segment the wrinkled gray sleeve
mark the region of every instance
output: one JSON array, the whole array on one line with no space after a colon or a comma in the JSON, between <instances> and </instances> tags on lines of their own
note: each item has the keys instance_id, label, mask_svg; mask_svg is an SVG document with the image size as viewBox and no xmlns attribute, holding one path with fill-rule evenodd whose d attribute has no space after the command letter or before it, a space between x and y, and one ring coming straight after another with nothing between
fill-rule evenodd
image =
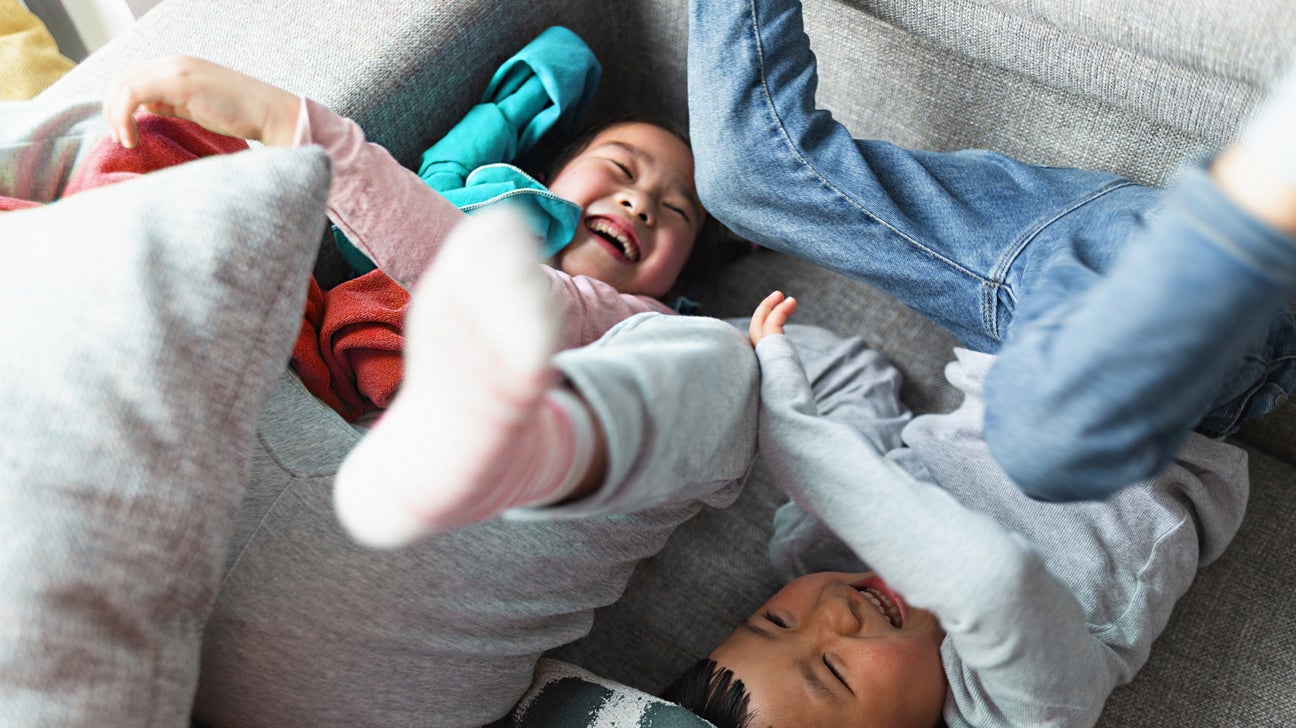
<instances>
[{"instance_id":1,"label":"wrinkled gray sleeve","mask_svg":"<svg viewBox=\"0 0 1296 728\"><path fill-rule=\"evenodd\" d=\"M756 349L763 374L759 437L762 453L780 486L806 511L817 517L912 605L936 612L948 636L942 652L947 674L965 700L946 704L946 718L954 724L1001 725L1073 725L1097 714L1112 682L1104 665L1103 646L1088 634L1084 611L1070 592L1050 576L1030 546L984 515L968 509L941 488L914 477L849 424L819 416L799 358L786 336L765 338Z\"/></svg>"}]
</instances>

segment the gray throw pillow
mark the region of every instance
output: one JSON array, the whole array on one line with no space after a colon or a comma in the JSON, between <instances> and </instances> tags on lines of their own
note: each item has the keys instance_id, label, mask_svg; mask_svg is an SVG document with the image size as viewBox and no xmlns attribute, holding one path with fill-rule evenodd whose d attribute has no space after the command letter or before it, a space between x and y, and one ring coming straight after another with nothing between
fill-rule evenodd
<instances>
[{"instance_id":1,"label":"gray throw pillow","mask_svg":"<svg viewBox=\"0 0 1296 728\"><path fill-rule=\"evenodd\" d=\"M322 230L331 168L319 148L253 151L197 161L63 199L44 208L0 214L0 414L5 420L0 459L0 725L186 726L197 679L202 628L215 595L245 478L258 410L270 386L282 372L299 325L307 279Z\"/></svg>"}]
</instances>

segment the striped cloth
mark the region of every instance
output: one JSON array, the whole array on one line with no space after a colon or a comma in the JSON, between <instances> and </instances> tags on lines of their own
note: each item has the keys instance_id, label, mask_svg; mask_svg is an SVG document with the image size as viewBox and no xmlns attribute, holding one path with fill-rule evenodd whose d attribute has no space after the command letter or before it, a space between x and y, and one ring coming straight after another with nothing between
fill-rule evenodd
<instances>
[{"instance_id":1,"label":"striped cloth","mask_svg":"<svg viewBox=\"0 0 1296 728\"><path fill-rule=\"evenodd\" d=\"M531 688L519 702L512 715L500 723L506 728L707 728L713 725L680 706L622 684L602 678L572 664L546 658L539 661Z\"/></svg>"}]
</instances>

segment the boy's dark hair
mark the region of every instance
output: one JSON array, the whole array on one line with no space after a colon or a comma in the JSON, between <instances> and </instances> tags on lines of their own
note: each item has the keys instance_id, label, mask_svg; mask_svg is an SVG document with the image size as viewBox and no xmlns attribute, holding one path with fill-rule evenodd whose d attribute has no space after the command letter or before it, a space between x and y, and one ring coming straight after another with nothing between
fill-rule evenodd
<instances>
[{"instance_id":1,"label":"boy's dark hair","mask_svg":"<svg viewBox=\"0 0 1296 728\"><path fill-rule=\"evenodd\" d=\"M732 671L727 668L721 668L714 660L703 658L697 662L675 680L664 692L662 697L686 708L719 728L752 728L754 714L749 712L749 696L742 681L734 679Z\"/></svg>"}]
</instances>

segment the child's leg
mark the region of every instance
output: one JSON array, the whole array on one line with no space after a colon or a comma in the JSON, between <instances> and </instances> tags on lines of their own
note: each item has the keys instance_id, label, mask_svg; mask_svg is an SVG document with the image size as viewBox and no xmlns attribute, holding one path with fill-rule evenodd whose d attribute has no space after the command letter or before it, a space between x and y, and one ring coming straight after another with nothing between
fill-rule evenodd
<instances>
[{"instance_id":1,"label":"child's leg","mask_svg":"<svg viewBox=\"0 0 1296 728\"><path fill-rule=\"evenodd\" d=\"M542 511L570 515L635 511L669 502L699 499L744 475L754 453L756 368L751 350L737 330L719 321L643 315L623 323L591 347L561 354L555 362L575 388L558 386L551 364L558 324L547 281L538 268L529 234L519 221L485 214L468 219L448 240L437 264L420 283L407 325L406 377L393 406L347 458L336 480L338 516L356 539L374 546L398 546L427 534L486 519L520 506L547 506L571 499L571 505ZM500 291L490 302L465 306L486 290Z\"/></svg>"},{"instance_id":2,"label":"child's leg","mask_svg":"<svg viewBox=\"0 0 1296 728\"><path fill-rule=\"evenodd\" d=\"M983 150L944 154L908 151L883 142L857 140L825 110L815 108L816 66L796 0L752 0L726 3L695 0L691 3L689 63L690 130L697 159L698 185L707 207L724 223L753 241L803 258L877 286L955 333L969 346L989 353L997 350L1014 302L1012 266L1020 256L1040 255L1067 232L1052 222L1064 213L1131 184L1107 174L1029 166Z\"/></svg>"},{"instance_id":3,"label":"child's leg","mask_svg":"<svg viewBox=\"0 0 1296 728\"><path fill-rule=\"evenodd\" d=\"M758 374L754 355L738 329L713 319L646 314L626 320L593 345L557 354L553 362L594 411L610 445L606 479L592 496L551 508L509 511L531 522L498 519L435 535L406 549L378 554L355 546L320 516L328 516L327 489L340 454L354 443L354 432L293 381L285 382L263 412L252 476L230 553L236 553L204 633L202 674L194 713L204 724L243 725L250 714L269 724L402 725L412 716L437 715L437 725L486 725L507 711L527 689L538 656L587 634L594 611L618 600L636 564L660 550L674 529L707 505L729 504L755 455ZM407 469L394 468L395 483L374 476L367 466L387 467L380 457L354 473L350 498L434 497L443 465L420 448ZM535 326L534 315L500 310L492 331ZM518 368L498 367L500 381L484 380L498 392ZM462 257L450 248L426 281ZM497 258L465 274L474 281L501 263ZM467 388L484 383L462 373L454 383ZM450 245L491 241L468 239L456 233ZM451 438L470 430L459 420ZM443 346L445 356L464 355L453 347ZM416 448L430 444L411 431ZM433 289L419 289L415 304ZM495 498L497 482L483 496ZM409 372L407 383L425 371Z\"/></svg>"},{"instance_id":4,"label":"child's leg","mask_svg":"<svg viewBox=\"0 0 1296 728\"><path fill-rule=\"evenodd\" d=\"M328 490L343 454L357 443L353 431L288 377L263 412L251 476L229 553L237 554L221 584L221 592L203 633L202 668L193 715L205 725L405 725L412 716L436 715L436 725L482 726L506 713L530 685L536 658L547 651L581 638L589 631L594 611L618 600L637 563L659 551L674 529L709 503L722 506L737 490L731 485L700 483L668 505L628 515L527 521L497 519L434 535L403 550L378 552L356 546L335 524ZM663 459L647 453L630 472L635 478ZM564 355L564 369L591 368L595 362ZM679 445L645 424L649 442ZM729 455L718 447L715 457L694 458L705 467ZM643 329L637 326L611 335L627 341ZM681 430L665 421L663 435ZM715 444L704 431L703 444Z\"/></svg>"},{"instance_id":5,"label":"child's leg","mask_svg":"<svg viewBox=\"0 0 1296 728\"><path fill-rule=\"evenodd\" d=\"M1240 144L1221 155L1210 176L1198 169L1187 169L1162 212L1150 218L1140 237L1132 241L1106 277L1079 297L1036 317L1024 311L987 382L986 440L1002 466L1029 494L1058 499L1101 497L1126 484L1159 471L1177 451L1190 428L1211 436L1229 435L1245 420L1280 406L1296 384L1296 326L1286 304L1296 277L1296 140L1288 130L1296 127L1296 72L1289 72L1270 103L1252 123Z\"/></svg>"},{"instance_id":6,"label":"child's leg","mask_svg":"<svg viewBox=\"0 0 1296 728\"><path fill-rule=\"evenodd\" d=\"M575 516L636 512L666 504L705 499L727 485L744 478L755 456L759 375L755 357L745 336L731 325L711 318L644 314L627 319L591 345L559 353L553 361L596 414L599 425L607 440L607 471L590 497L539 511L511 511L509 516Z\"/></svg>"},{"instance_id":7,"label":"child's leg","mask_svg":"<svg viewBox=\"0 0 1296 728\"><path fill-rule=\"evenodd\" d=\"M438 261L421 282L406 321L405 380L393 405L347 458L336 480L338 516L356 539L374 546L398 546L427 534L488 518L513 505L559 500L575 490L592 458L594 445L591 421L578 401L554 388L555 378L548 362L555 349L559 322L528 233L516 217L502 213L469 218L451 234ZM498 482L526 484L512 489L491 488Z\"/></svg>"},{"instance_id":8,"label":"child's leg","mask_svg":"<svg viewBox=\"0 0 1296 728\"><path fill-rule=\"evenodd\" d=\"M1220 155L1212 165L1211 174L1223 192L1245 210L1263 221L1292 235L1296 235L1296 145L1293 141L1293 127L1296 123L1296 61L1293 61L1269 97L1244 129L1238 143Z\"/></svg>"}]
</instances>

